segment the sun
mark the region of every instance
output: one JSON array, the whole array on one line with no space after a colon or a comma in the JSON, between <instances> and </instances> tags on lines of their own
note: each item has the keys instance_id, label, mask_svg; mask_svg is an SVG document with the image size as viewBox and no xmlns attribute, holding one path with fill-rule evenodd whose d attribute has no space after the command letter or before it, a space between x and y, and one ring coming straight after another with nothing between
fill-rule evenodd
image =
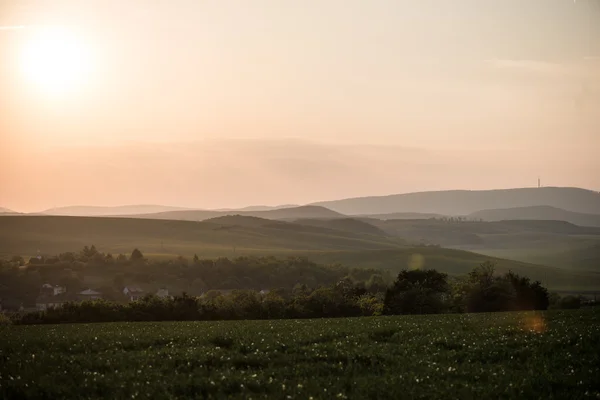
<instances>
[{"instance_id":1,"label":"sun","mask_svg":"<svg viewBox=\"0 0 600 400\"><path fill-rule=\"evenodd\" d=\"M81 89L86 82L90 71L90 64L89 51L82 41L72 32L61 28L45 28L34 30L28 39L23 45L21 55L20 69L26 81L44 94L52 96L60 96L72 93Z\"/></svg>"}]
</instances>

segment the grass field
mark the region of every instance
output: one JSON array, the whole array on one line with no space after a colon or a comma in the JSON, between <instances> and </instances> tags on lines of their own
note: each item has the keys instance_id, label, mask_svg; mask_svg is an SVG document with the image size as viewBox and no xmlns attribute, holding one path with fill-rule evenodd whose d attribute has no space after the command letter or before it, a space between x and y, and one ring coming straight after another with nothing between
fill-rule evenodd
<instances>
[{"instance_id":1,"label":"grass field","mask_svg":"<svg viewBox=\"0 0 600 400\"><path fill-rule=\"evenodd\" d=\"M47 254L79 250L85 245L94 244L103 251L115 253L130 253L135 246L147 253L158 253L191 256L196 253L208 256L231 256L234 250L240 254L249 253L274 254L278 252L295 251L376 249L400 248L404 242L400 239L289 223L250 217L222 217L215 220L198 222L185 221L119 218L46 216L0 216L0 255L35 255L38 251Z\"/></svg>"},{"instance_id":2,"label":"grass field","mask_svg":"<svg viewBox=\"0 0 600 400\"><path fill-rule=\"evenodd\" d=\"M573 270L590 271L594 271L600 274L600 241L593 241L590 243L586 243L575 246L556 246L550 249L546 248L542 249L538 248L514 249L476 249L477 252L495 257L508 258L515 260L565 268L569 268Z\"/></svg>"},{"instance_id":3,"label":"grass field","mask_svg":"<svg viewBox=\"0 0 600 400\"><path fill-rule=\"evenodd\" d=\"M0 398L259 398L300 398L305 399L360 398L483 398L599 398L600 391L600 309L585 309L577 311L353 318L345 319L217 322L132 323L0 327Z\"/></svg>"}]
</instances>

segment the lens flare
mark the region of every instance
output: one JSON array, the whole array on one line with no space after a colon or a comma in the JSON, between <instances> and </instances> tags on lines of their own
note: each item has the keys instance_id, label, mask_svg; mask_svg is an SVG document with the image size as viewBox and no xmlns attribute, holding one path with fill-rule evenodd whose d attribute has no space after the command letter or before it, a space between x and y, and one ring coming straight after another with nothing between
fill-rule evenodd
<instances>
[{"instance_id":1,"label":"lens flare","mask_svg":"<svg viewBox=\"0 0 600 400\"><path fill-rule=\"evenodd\" d=\"M539 334L545 332L547 328L546 323L544 319L541 315L535 314L530 315L526 315L522 321L523 329Z\"/></svg>"}]
</instances>

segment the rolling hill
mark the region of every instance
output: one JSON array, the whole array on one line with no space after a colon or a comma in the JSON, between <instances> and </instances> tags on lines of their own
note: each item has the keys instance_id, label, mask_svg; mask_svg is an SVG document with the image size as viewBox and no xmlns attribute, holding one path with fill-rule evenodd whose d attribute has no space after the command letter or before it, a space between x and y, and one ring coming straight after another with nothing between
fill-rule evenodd
<instances>
[{"instance_id":1,"label":"rolling hill","mask_svg":"<svg viewBox=\"0 0 600 400\"><path fill-rule=\"evenodd\" d=\"M176 211L135 215L129 215L128 217L136 218L178 220L199 221L230 215L248 216L276 220L293 220L301 218L336 218L343 217L343 215L323 207L310 205L296 207L276 209L263 211L223 211L201 210L196 210Z\"/></svg>"},{"instance_id":2,"label":"rolling hill","mask_svg":"<svg viewBox=\"0 0 600 400\"><path fill-rule=\"evenodd\" d=\"M465 248L475 251L479 249L518 249L528 248L551 249L557 246L568 246L589 241L600 240L600 228L579 226L563 221L529 220L518 220L489 222L467 221L427 220L381 220L373 219L369 222L391 235L399 237L413 243L421 243L436 244L447 247Z\"/></svg>"},{"instance_id":3,"label":"rolling hill","mask_svg":"<svg viewBox=\"0 0 600 400\"><path fill-rule=\"evenodd\" d=\"M128 205L124 206L107 207L95 206L71 206L54 208L43 211L38 214L50 215L73 216L112 216L136 214L147 213L155 213L180 210L186 210L182 207L175 207L156 205Z\"/></svg>"},{"instance_id":4,"label":"rolling hill","mask_svg":"<svg viewBox=\"0 0 600 400\"><path fill-rule=\"evenodd\" d=\"M514 260L551 266L573 270L577 270L592 271L600 273L600 241L587 240L577 243L566 244L560 243L550 248L507 248L503 249L493 248L474 249L479 253L490 256L497 257L506 257Z\"/></svg>"},{"instance_id":5,"label":"rolling hill","mask_svg":"<svg viewBox=\"0 0 600 400\"><path fill-rule=\"evenodd\" d=\"M0 207L0 214L16 214L16 212L12 210L2 207Z\"/></svg>"},{"instance_id":6,"label":"rolling hill","mask_svg":"<svg viewBox=\"0 0 600 400\"><path fill-rule=\"evenodd\" d=\"M84 246L93 244L101 251L114 253L130 253L133 248L139 248L149 257L172 257L178 255L191 256L196 253L201 257L232 257L242 255L301 255L322 263L342 263L349 266L362 267L376 267L396 272L403 268L421 267L432 268L451 274L462 274L490 257L466 251L426 246L408 246L400 238L326 227L270 220L247 216L223 216L204 222L128 218L111 218L48 216L0 216L0 256L46 254L54 254L70 251L77 251ZM541 280L553 289L572 290L600 288L600 272L543 266L504 259L497 259L499 271L510 270Z\"/></svg>"},{"instance_id":7,"label":"rolling hill","mask_svg":"<svg viewBox=\"0 0 600 400\"><path fill-rule=\"evenodd\" d=\"M547 206L531 206L529 207L522 207L484 210L469 214L467 217L473 219L482 219L486 221L517 220L549 220L566 221L576 225L587 226L600 227L600 214L588 214L569 211L555 207Z\"/></svg>"},{"instance_id":8,"label":"rolling hill","mask_svg":"<svg viewBox=\"0 0 600 400\"><path fill-rule=\"evenodd\" d=\"M578 188L544 187L542 188L526 188L470 191L466 190L437 191L354 198L313 203L347 215L389 214L402 212L431 213L446 215L467 215L482 210L546 205L574 212L593 214L600 214L600 193Z\"/></svg>"},{"instance_id":9,"label":"rolling hill","mask_svg":"<svg viewBox=\"0 0 600 400\"><path fill-rule=\"evenodd\" d=\"M336 251L313 253L308 256L313 260L322 263L340 263L347 266L388 269L393 273L405 268L409 269L414 267L427 268L432 268L450 275L465 275L474 267L489 259L497 262L496 271L500 273L511 271L541 282L553 290L575 291L580 290L600 290L600 272L584 270L542 265L505 259L461 250L420 246L401 249L395 249L372 251L350 251L340 252Z\"/></svg>"},{"instance_id":10,"label":"rolling hill","mask_svg":"<svg viewBox=\"0 0 600 400\"><path fill-rule=\"evenodd\" d=\"M423 219L442 218L446 216L440 214L430 213L405 212L395 212L397 213L377 214L372 214L360 215L360 217L372 218L377 219L383 220L402 219L414 220L415 219Z\"/></svg>"},{"instance_id":11,"label":"rolling hill","mask_svg":"<svg viewBox=\"0 0 600 400\"><path fill-rule=\"evenodd\" d=\"M71 251L93 244L107 252L118 253L127 253L137 246L149 253L179 254L190 255L195 253L213 256L231 256L234 251L261 254L295 251L377 249L394 248L400 246L402 241L398 239L296 224L244 216L227 216L203 222L125 218L68 217L60 216L1 216L0 221L0 254L7 255L15 254L34 255L39 251L48 254Z\"/></svg>"},{"instance_id":12,"label":"rolling hill","mask_svg":"<svg viewBox=\"0 0 600 400\"><path fill-rule=\"evenodd\" d=\"M381 229L369 223L364 220L351 218L338 218L336 219L298 219L294 221L296 224L314 226L331 229L372 235L387 236L387 233Z\"/></svg>"}]
</instances>

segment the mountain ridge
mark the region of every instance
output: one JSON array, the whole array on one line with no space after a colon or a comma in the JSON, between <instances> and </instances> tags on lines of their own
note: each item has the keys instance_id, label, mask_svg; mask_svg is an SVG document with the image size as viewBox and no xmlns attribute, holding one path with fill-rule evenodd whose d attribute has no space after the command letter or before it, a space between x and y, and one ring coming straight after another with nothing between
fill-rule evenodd
<instances>
[{"instance_id":1,"label":"mountain ridge","mask_svg":"<svg viewBox=\"0 0 600 400\"><path fill-rule=\"evenodd\" d=\"M201 221L229 215L235 215L255 217L276 220L288 220L302 218L336 218L345 217L344 215L321 206L306 205L289 208L284 208L261 211L240 211L236 210L228 211L200 210L193 210L175 211L147 214L128 215L125 217L133 218L156 219L166 219L196 221Z\"/></svg>"},{"instance_id":2,"label":"mountain ridge","mask_svg":"<svg viewBox=\"0 0 600 400\"><path fill-rule=\"evenodd\" d=\"M146 212L150 213L172 211L178 211L187 210L188 208L173 206L169 206L146 204L141 204L137 205L107 206L90 206L82 205L58 207L53 208L42 211L35 214L70 216L104 216L127 215Z\"/></svg>"},{"instance_id":3,"label":"mountain ridge","mask_svg":"<svg viewBox=\"0 0 600 400\"><path fill-rule=\"evenodd\" d=\"M405 212L416 213L430 213L454 216L467 215L481 210L533 206L550 206L564 209L568 211L595 214L600 214L600 193L586 189L558 187L543 187L539 188L524 188L481 190L457 190L420 192L379 196L358 197L338 200L316 202L311 204L329 208L334 211L348 215L361 215L399 213Z\"/></svg>"}]
</instances>

